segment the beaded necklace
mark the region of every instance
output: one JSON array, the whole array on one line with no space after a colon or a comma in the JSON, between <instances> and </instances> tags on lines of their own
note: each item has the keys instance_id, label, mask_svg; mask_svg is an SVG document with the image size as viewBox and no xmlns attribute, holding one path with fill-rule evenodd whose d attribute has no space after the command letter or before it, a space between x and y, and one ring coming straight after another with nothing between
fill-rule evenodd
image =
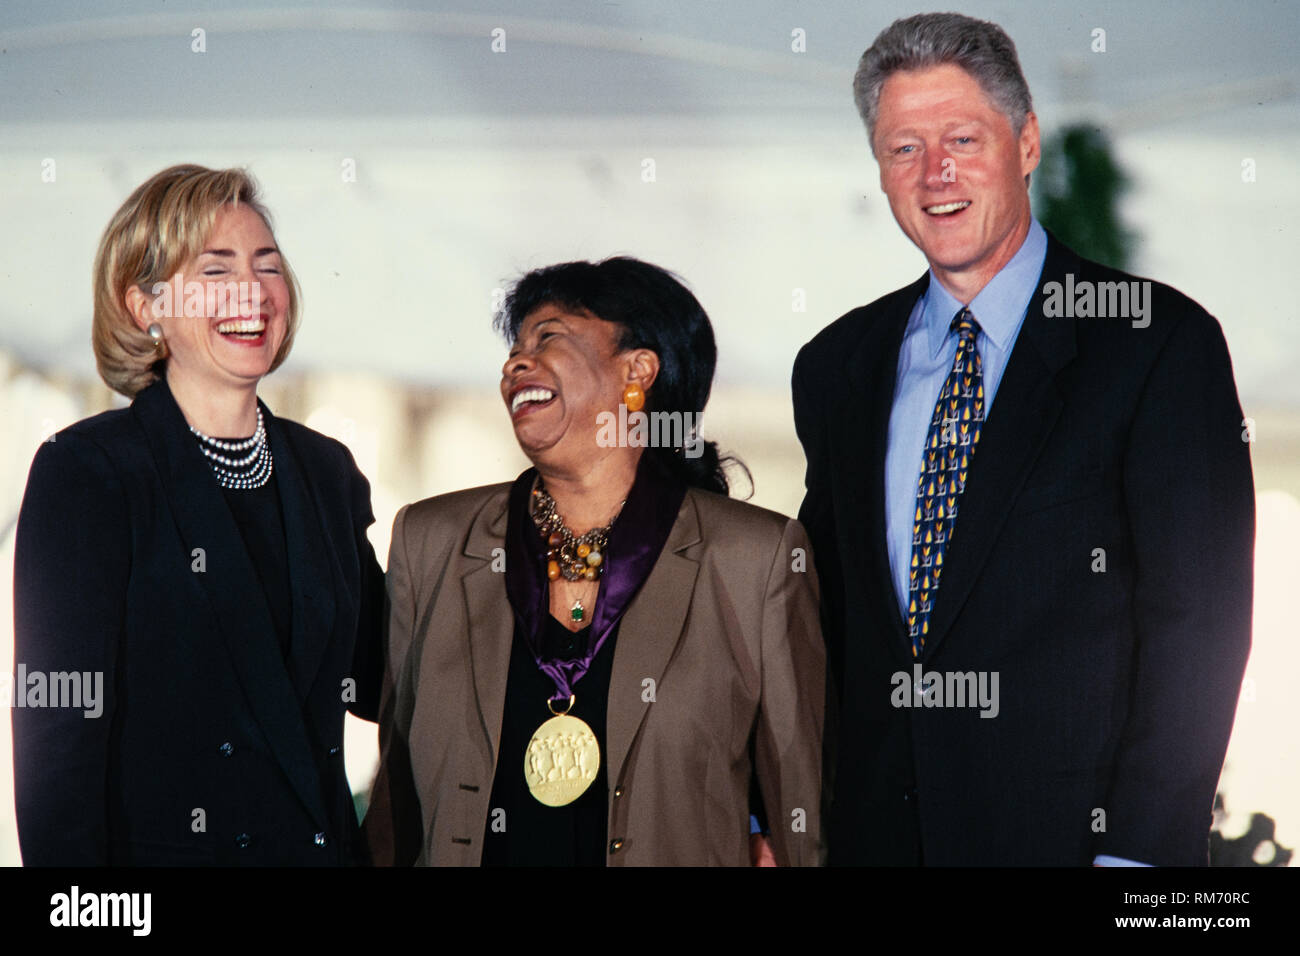
<instances>
[{"instance_id":1,"label":"beaded necklace","mask_svg":"<svg viewBox=\"0 0 1300 956\"><path fill-rule=\"evenodd\" d=\"M612 525L618 514L606 526L592 529L577 537L565 524L563 518L557 513L555 503L539 477L537 487L533 490L532 519L547 545L547 580L555 580L562 576L568 581L595 580L603 570L604 552Z\"/></svg>"}]
</instances>

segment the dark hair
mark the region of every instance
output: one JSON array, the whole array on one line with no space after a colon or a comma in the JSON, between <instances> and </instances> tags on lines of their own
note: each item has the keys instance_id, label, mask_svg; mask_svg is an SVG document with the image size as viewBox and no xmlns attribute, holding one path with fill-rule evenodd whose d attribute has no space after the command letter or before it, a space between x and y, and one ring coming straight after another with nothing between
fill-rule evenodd
<instances>
[{"instance_id":1,"label":"dark hair","mask_svg":"<svg viewBox=\"0 0 1300 956\"><path fill-rule=\"evenodd\" d=\"M527 273L512 286L493 325L513 345L524 319L539 307L550 304L616 324L620 328L617 345L620 350L649 349L658 355L660 368L654 383L647 389L645 411L702 414L709 396L716 362L716 344L709 319L699 302L675 275L659 267L631 257L611 257L597 263L577 261L548 266ZM726 495L730 489L724 467L735 463L749 478L749 471L736 456L720 456L716 443L701 440L702 454L689 458L682 447L650 447L646 450L690 486Z\"/></svg>"}]
</instances>

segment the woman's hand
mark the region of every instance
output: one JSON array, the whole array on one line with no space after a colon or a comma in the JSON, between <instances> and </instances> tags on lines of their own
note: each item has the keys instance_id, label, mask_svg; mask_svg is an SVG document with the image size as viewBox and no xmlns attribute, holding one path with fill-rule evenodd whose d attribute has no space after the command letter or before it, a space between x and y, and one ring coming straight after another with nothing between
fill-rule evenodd
<instances>
[{"instance_id":1,"label":"woman's hand","mask_svg":"<svg viewBox=\"0 0 1300 956\"><path fill-rule=\"evenodd\" d=\"M751 865L757 867L776 867L777 865L769 840L763 835L759 833L750 834L750 853Z\"/></svg>"}]
</instances>

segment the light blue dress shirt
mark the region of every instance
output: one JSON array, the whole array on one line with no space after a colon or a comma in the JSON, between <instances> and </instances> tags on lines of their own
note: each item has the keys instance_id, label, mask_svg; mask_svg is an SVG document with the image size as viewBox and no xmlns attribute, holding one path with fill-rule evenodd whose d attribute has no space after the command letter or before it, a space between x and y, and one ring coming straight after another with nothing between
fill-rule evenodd
<instances>
[{"instance_id":1,"label":"light blue dress shirt","mask_svg":"<svg viewBox=\"0 0 1300 956\"><path fill-rule=\"evenodd\" d=\"M931 270L929 287L912 309L901 344L889 428L885 467L885 514L890 567L900 611L906 616L917 482L926 438L939 392L955 360L959 336L948 328L963 305L938 282ZM1046 232L1034 218L1019 250L967 306L981 327L975 343L982 361L985 420L989 419L996 393L1042 271L1047 249ZM980 467L977 449L971 468Z\"/></svg>"},{"instance_id":2,"label":"light blue dress shirt","mask_svg":"<svg viewBox=\"0 0 1300 956\"><path fill-rule=\"evenodd\" d=\"M939 392L955 359L959 336L948 328L963 305L937 281L931 270L929 287L912 309L901 344L889 428L886 458L885 514L891 572L901 614L906 617L917 480L920 472L923 449ZM1034 218L1019 250L967 306L981 327L976 342L982 364L985 420L989 419L1000 381L1034 295L1046 257L1047 239L1044 229ZM1103 866L1146 866L1150 864L1099 854L1093 862ZM979 468L978 450L971 468Z\"/></svg>"}]
</instances>

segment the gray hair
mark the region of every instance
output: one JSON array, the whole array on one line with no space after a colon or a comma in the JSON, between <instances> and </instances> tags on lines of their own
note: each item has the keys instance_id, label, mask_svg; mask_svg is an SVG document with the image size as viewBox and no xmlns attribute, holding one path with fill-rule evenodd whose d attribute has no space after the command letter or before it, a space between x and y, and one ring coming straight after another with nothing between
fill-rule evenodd
<instances>
[{"instance_id":1,"label":"gray hair","mask_svg":"<svg viewBox=\"0 0 1300 956\"><path fill-rule=\"evenodd\" d=\"M874 134L881 90L886 79L896 71L918 69L947 64L959 65L976 81L998 109L1007 117L1015 134L1019 136L1032 109L1031 95L1020 66L1013 41L997 24L954 13L930 13L897 20L879 34L862 56L853 83L855 105L865 124L874 152Z\"/></svg>"}]
</instances>

